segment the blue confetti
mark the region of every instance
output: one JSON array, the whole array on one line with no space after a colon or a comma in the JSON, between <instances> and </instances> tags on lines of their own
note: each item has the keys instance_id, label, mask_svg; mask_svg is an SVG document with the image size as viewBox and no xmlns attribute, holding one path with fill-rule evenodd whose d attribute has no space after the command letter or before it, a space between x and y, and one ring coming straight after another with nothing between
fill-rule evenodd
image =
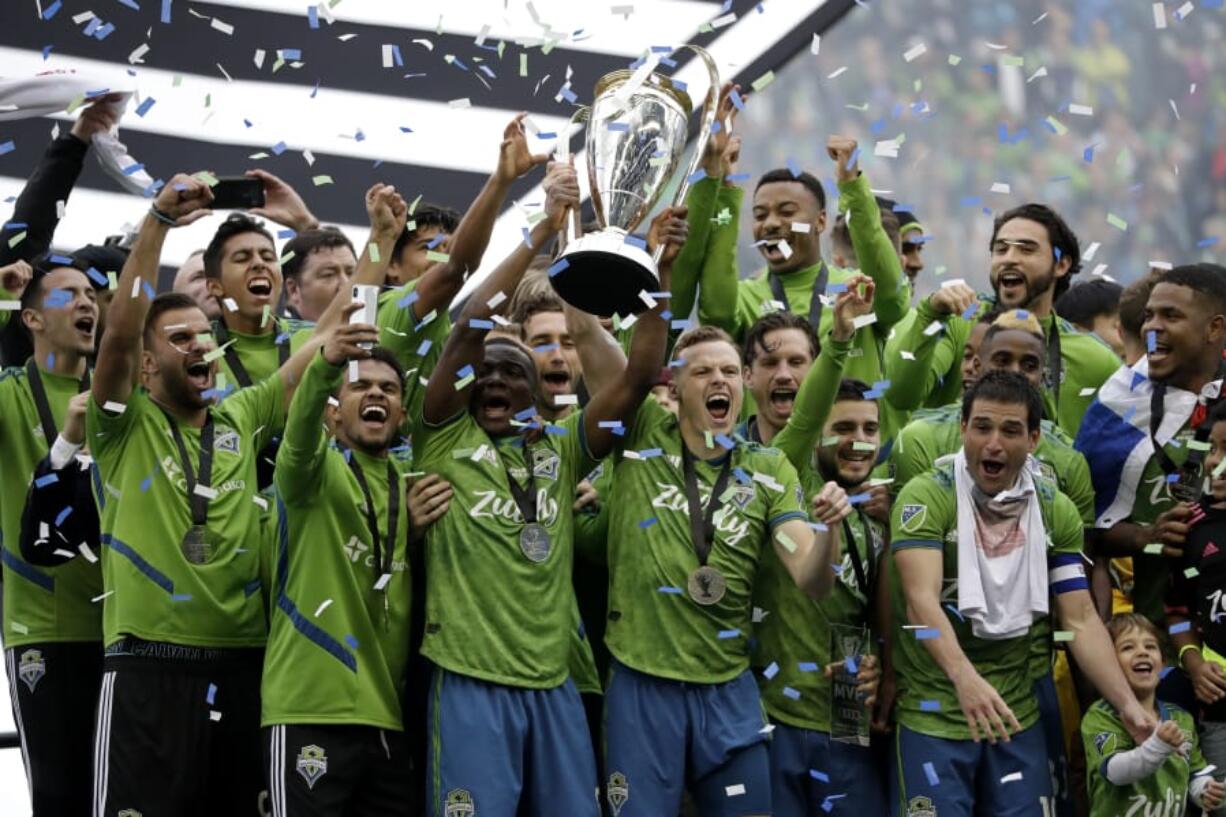
<instances>
[{"instance_id":1,"label":"blue confetti","mask_svg":"<svg viewBox=\"0 0 1226 817\"><path fill-rule=\"evenodd\" d=\"M1152 353L1156 351L1156 333L1153 329L1146 332L1147 352Z\"/></svg>"},{"instance_id":2,"label":"blue confetti","mask_svg":"<svg viewBox=\"0 0 1226 817\"><path fill-rule=\"evenodd\" d=\"M819 667L817 663L813 662L798 662L798 670L801 672L817 672Z\"/></svg>"},{"instance_id":3,"label":"blue confetti","mask_svg":"<svg viewBox=\"0 0 1226 817\"><path fill-rule=\"evenodd\" d=\"M206 703L211 706L214 705L217 689L216 685L210 682L206 695Z\"/></svg>"},{"instance_id":4,"label":"blue confetti","mask_svg":"<svg viewBox=\"0 0 1226 817\"><path fill-rule=\"evenodd\" d=\"M479 319L474 318L469 321L470 328L486 330L491 330L495 327L491 320Z\"/></svg>"},{"instance_id":5,"label":"blue confetti","mask_svg":"<svg viewBox=\"0 0 1226 817\"><path fill-rule=\"evenodd\" d=\"M182 593L178 594L172 594L170 599L174 602L186 602L191 601L192 595L188 593Z\"/></svg>"},{"instance_id":6,"label":"blue confetti","mask_svg":"<svg viewBox=\"0 0 1226 817\"><path fill-rule=\"evenodd\" d=\"M50 473L35 480L35 486L39 488L43 488L49 485L57 483L59 481L58 476L54 473Z\"/></svg>"},{"instance_id":7,"label":"blue confetti","mask_svg":"<svg viewBox=\"0 0 1226 817\"><path fill-rule=\"evenodd\" d=\"M276 144L270 148L271 152L275 155L280 155L286 151L287 147L286 143L282 141Z\"/></svg>"},{"instance_id":8,"label":"blue confetti","mask_svg":"<svg viewBox=\"0 0 1226 817\"><path fill-rule=\"evenodd\" d=\"M730 92L729 99L739 112L744 109L744 103L742 98L737 90L734 87Z\"/></svg>"},{"instance_id":9,"label":"blue confetti","mask_svg":"<svg viewBox=\"0 0 1226 817\"><path fill-rule=\"evenodd\" d=\"M926 712L936 712L941 710L940 702L936 700L922 700L920 703L920 710Z\"/></svg>"},{"instance_id":10,"label":"blue confetti","mask_svg":"<svg viewBox=\"0 0 1226 817\"><path fill-rule=\"evenodd\" d=\"M73 299L72 293L63 289L58 288L50 291L44 299L43 304L44 308L61 308L65 307L71 303Z\"/></svg>"},{"instance_id":11,"label":"blue confetti","mask_svg":"<svg viewBox=\"0 0 1226 817\"><path fill-rule=\"evenodd\" d=\"M457 379L463 379L474 374L473 365L469 364L457 371Z\"/></svg>"},{"instance_id":12,"label":"blue confetti","mask_svg":"<svg viewBox=\"0 0 1226 817\"><path fill-rule=\"evenodd\" d=\"M785 164L787 168L794 178L799 178L802 172L801 168L796 163L791 157L786 159Z\"/></svg>"},{"instance_id":13,"label":"blue confetti","mask_svg":"<svg viewBox=\"0 0 1226 817\"><path fill-rule=\"evenodd\" d=\"M923 762L923 770L930 786L935 786L939 785L940 781L932 762Z\"/></svg>"},{"instance_id":14,"label":"blue confetti","mask_svg":"<svg viewBox=\"0 0 1226 817\"><path fill-rule=\"evenodd\" d=\"M929 640L939 638L940 634L939 628L927 627L914 630L916 640Z\"/></svg>"},{"instance_id":15,"label":"blue confetti","mask_svg":"<svg viewBox=\"0 0 1226 817\"><path fill-rule=\"evenodd\" d=\"M658 520L656 517L651 517L644 520L639 523L638 526L641 529L645 529L652 526L656 524Z\"/></svg>"},{"instance_id":16,"label":"blue confetti","mask_svg":"<svg viewBox=\"0 0 1226 817\"><path fill-rule=\"evenodd\" d=\"M57 528L62 526L65 520L72 514L74 510L72 506L67 506L59 512L54 521L54 523Z\"/></svg>"},{"instance_id":17,"label":"blue confetti","mask_svg":"<svg viewBox=\"0 0 1226 817\"><path fill-rule=\"evenodd\" d=\"M281 49L280 53L282 58L288 61L293 60L301 60L301 49L294 49Z\"/></svg>"},{"instance_id":18,"label":"blue confetti","mask_svg":"<svg viewBox=\"0 0 1226 817\"><path fill-rule=\"evenodd\" d=\"M682 589L675 587L662 586L658 588L658 592L668 594L682 594Z\"/></svg>"},{"instance_id":19,"label":"blue confetti","mask_svg":"<svg viewBox=\"0 0 1226 817\"><path fill-rule=\"evenodd\" d=\"M687 182L690 184L695 184L707 177L706 169L700 168L688 177Z\"/></svg>"},{"instance_id":20,"label":"blue confetti","mask_svg":"<svg viewBox=\"0 0 1226 817\"><path fill-rule=\"evenodd\" d=\"M162 0L160 18L160 22L164 24L170 24L171 20L172 0Z\"/></svg>"},{"instance_id":21,"label":"blue confetti","mask_svg":"<svg viewBox=\"0 0 1226 817\"><path fill-rule=\"evenodd\" d=\"M610 122L607 127L609 131L616 132L629 132L629 124L624 122Z\"/></svg>"},{"instance_id":22,"label":"blue confetti","mask_svg":"<svg viewBox=\"0 0 1226 817\"><path fill-rule=\"evenodd\" d=\"M738 629L719 630L718 639L723 640L731 639L739 637L742 632Z\"/></svg>"},{"instance_id":23,"label":"blue confetti","mask_svg":"<svg viewBox=\"0 0 1226 817\"><path fill-rule=\"evenodd\" d=\"M11 139L0 144L0 155L4 155L15 150L15 142Z\"/></svg>"},{"instance_id":24,"label":"blue confetti","mask_svg":"<svg viewBox=\"0 0 1226 817\"><path fill-rule=\"evenodd\" d=\"M871 492L859 493L848 498L849 504L853 506L867 502L872 498Z\"/></svg>"},{"instance_id":25,"label":"blue confetti","mask_svg":"<svg viewBox=\"0 0 1226 817\"><path fill-rule=\"evenodd\" d=\"M50 20L58 13L62 6L62 0L56 0L43 10L42 19L46 20Z\"/></svg>"},{"instance_id":26,"label":"blue confetti","mask_svg":"<svg viewBox=\"0 0 1226 817\"><path fill-rule=\"evenodd\" d=\"M352 649L357 650L359 646L358 640L352 634L348 634L344 636L344 642Z\"/></svg>"},{"instance_id":27,"label":"blue confetti","mask_svg":"<svg viewBox=\"0 0 1226 817\"><path fill-rule=\"evenodd\" d=\"M785 686L782 691L782 694L792 700L799 700L801 697L801 693L793 688Z\"/></svg>"},{"instance_id":28,"label":"blue confetti","mask_svg":"<svg viewBox=\"0 0 1226 817\"><path fill-rule=\"evenodd\" d=\"M1172 625L1169 629L1169 633L1172 635L1189 631L1191 628L1191 621L1185 621Z\"/></svg>"},{"instance_id":29,"label":"blue confetti","mask_svg":"<svg viewBox=\"0 0 1226 817\"><path fill-rule=\"evenodd\" d=\"M830 779L828 775L818 770L810 769L809 772L810 777L824 783L829 783Z\"/></svg>"},{"instance_id":30,"label":"blue confetti","mask_svg":"<svg viewBox=\"0 0 1226 817\"><path fill-rule=\"evenodd\" d=\"M426 339L420 344L416 351L416 356L421 357L425 357L429 352L433 345L433 341Z\"/></svg>"},{"instance_id":31,"label":"blue confetti","mask_svg":"<svg viewBox=\"0 0 1226 817\"><path fill-rule=\"evenodd\" d=\"M771 680L778 674L779 670L777 663L773 662L763 670L763 675L767 680Z\"/></svg>"},{"instance_id":32,"label":"blue confetti","mask_svg":"<svg viewBox=\"0 0 1226 817\"><path fill-rule=\"evenodd\" d=\"M568 259L562 258L549 267L547 273L549 278L551 278L570 267Z\"/></svg>"},{"instance_id":33,"label":"blue confetti","mask_svg":"<svg viewBox=\"0 0 1226 817\"><path fill-rule=\"evenodd\" d=\"M853 676L858 674L858 664L854 656L846 656L844 662L844 667L848 674L853 675Z\"/></svg>"},{"instance_id":34,"label":"blue confetti","mask_svg":"<svg viewBox=\"0 0 1226 817\"><path fill-rule=\"evenodd\" d=\"M1208 237L1197 242L1197 248L1205 248L1216 245L1219 241L1218 237Z\"/></svg>"},{"instance_id":35,"label":"blue confetti","mask_svg":"<svg viewBox=\"0 0 1226 817\"><path fill-rule=\"evenodd\" d=\"M319 24L318 7L314 5L308 7L307 11L308 21L308 25L310 29L319 29Z\"/></svg>"}]
</instances>

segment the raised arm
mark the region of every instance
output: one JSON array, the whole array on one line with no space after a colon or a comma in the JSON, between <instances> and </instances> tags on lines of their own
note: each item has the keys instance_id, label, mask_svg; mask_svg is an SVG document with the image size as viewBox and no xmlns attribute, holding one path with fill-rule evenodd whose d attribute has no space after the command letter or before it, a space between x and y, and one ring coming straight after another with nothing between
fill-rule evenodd
<instances>
[{"instance_id":1,"label":"raised arm","mask_svg":"<svg viewBox=\"0 0 1226 817\"><path fill-rule=\"evenodd\" d=\"M846 283L846 290L837 295L834 307L834 319L830 337L822 347L818 357L807 373L796 396L794 409L786 424L771 441L771 446L780 449L798 471L806 467L811 460L836 397L843 374L843 369L856 329L855 318L872 312L874 297L874 282L865 275L851 277Z\"/></svg>"},{"instance_id":2,"label":"raised arm","mask_svg":"<svg viewBox=\"0 0 1226 817\"><path fill-rule=\"evenodd\" d=\"M893 407L905 413L918 409L962 358L963 348L951 330L953 326L950 319L962 315L977 299L976 293L962 282L942 287L918 303L916 318L899 341L898 349L910 352L914 359L904 358L900 355L885 362L885 375L891 384L884 396ZM944 325L944 332L927 331L934 321Z\"/></svg>"},{"instance_id":3,"label":"raised arm","mask_svg":"<svg viewBox=\"0 0 1226 817\"><path fill-rule=\"evenodd\" d=\"M717 216L727 209L727 219L718 219L711 224L706 253L700 275L698 301L699 323L721 327L739 339L736 308L738 292L738 276L736 258L736 244L743 192L740 187L725 185L720 188L716 204Z\"/></svg>"},{"instance_id":4,"label":"raised arm","mask_svg":"<svg viewBox=\"0 0 1226 817\"><path fill-rule=\"evenodd\" d=\"M627 357L616 337L605 330L596 316L566 304L565 309L567 329L575 345L583 372L583 381L590 395L598 393L608 385L622 378L628 365Z\"/></svg>"},{"instance_id":5,"label":"raised arm","mask_svg":"<svg viewBox=\"0 0 1226 817\"><path fill-rule=\"evenodd\" d=\"M636 323L627 364L621 377L605 384L592 398L584 412L584 432L589 451L595 459L601 459L611 451L617 438L612 428L602 427L602 423L621 422L627 425L650 391L663 364L669 324L662 314L667 308L667 303L657 302L655 306L640 314ZM654 218L651 228L652 239L648 243L666 246L658 267L662 290L669 291L671 267L681 247L685 242L688 231L684 208L667 208Z\"/></svg>"},{"instance_id":6,"label":"raised arm","mask_svg":"<svg viewBox=\"0 0 1226 817\"><path fill-rule=\"evenodd\" d=\"M841 523L852 511L845 491L834 482L827 482L812 499L812 516L819 524L812 525L805 519L790 519L775 527L772 537L776 554L799 589L814 600L822 600L832 591L834 580L833 566L840 547Z\"/></svg>"},{"instance_id":7,"label":"raised arm","mask_svg":"<svg viewBox=\"0 0 1226 817\"><path fill-rule=\"evenodd\" d=\"M185 226L209 214L208 206L212 199L212 192L204 182L191 176L180 174L173 177L160 191L149 214L145 216L118 281L117 290L107 313L106 331L103 335L90 388L99 407L109 402L127 403L141 356L143 326L155 291L159 260L166 236L171 226Z\"/></svg>"},{"instance_id":8,"label":"raised arm","mask_svg":"<svg viewBox=\"0 0 1226 817\"><path fill-rule=\"evenodd\" d=\"M700 167L705 176L691 185L685 202L688 212L689 238L673 265L670 309L676 319L687 319L695 306L701 272L709 249L708 244L713 221L717 216L717 199L722 187L733 184L725 180L734 170L740 149L740 138L732 136L732 129L738 110L732 101L731 93L735 89L739 94L739 87L727 82L721 90L716 122L718 129L710 135Z\"/></svg>"},{"instance_id":9,"label":"raised arm","mask_svg":"<svg viewBox=\"0 0 1226 817\"><path fill-rule=\"evenodd\" d=\"M494 311L488 304L500 293L506 295L513 292L539 248L559 230L570 208L579 206L579 194L577 176L573 167L567 164L552 163L546 173L557 178L551 179L545 207L547 217L537 222L530 235L529 245L519 242L509 256L482 281L471 294L448 338L426 388L423 406L423 417L427 423L441 422L453 416L467 403L468 386L456 389L457 373L469 366L476 367L483 360L484 338Z\"/></svg>"},{"instance_id":10,"label":"raised arm","mask_svg":"<svg viewBox=\"0 0 1226 817\"><path fill-rule=\"evenodd\" d=\"M880 212L866 177L858 168L858 149L856 141L848 137L834 135L829 138L827 146L828 155L836 162L836 175L842 203L846 204L848 230L861 270L875 281L877 292L875 307L878 331L884 334L905 315L909 307L910 295L909 286L904 283L898 249L889 238L880 222Z\"/></svg>"},{"instance_id":11,"label":"raised arm","mask_svg":"<svg viewBox=\"0 0 1226 817\"><path fill-rule=\"evenodd\" d=\"M379 342L379 331L374 325L361 323L348 323L350 316L363 307L360 303L350 302L343 305L337 325L324 332L316 332L277 370L284 392L282 405L288 408L292 403L296 391L309 364L321 354L331 362L349 360L357 360L369 357L370 351Z\"/></svg>"}]
</instances>

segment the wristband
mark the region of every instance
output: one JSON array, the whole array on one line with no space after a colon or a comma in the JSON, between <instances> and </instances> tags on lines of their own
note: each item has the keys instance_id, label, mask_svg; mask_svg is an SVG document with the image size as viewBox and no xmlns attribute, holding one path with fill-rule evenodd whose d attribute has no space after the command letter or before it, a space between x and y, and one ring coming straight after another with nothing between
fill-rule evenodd
<instances>
[{"instance_id":1,"label":"wristband","mask_svg":"<svg viewBox=\"0 0 1226 817\"><path fill-rule=\"evenodd\" d=\"M176 220L172 218L167 214L159 210L155 205L151 205L149 212L158 221L171 227L177 227L178 225Z\"/></svg>"},{"instance_id":2,"label":"wristband","mask_svg":"<svg viewBox=\"0 0 1226 817\"><path fill-rule=\"evenodd\" d=\"M1183 659L1184 653L1190 650L1195 650L1199 654L1201 649L1199 645L1191 644L1186 644L1178 652L1177 662L1182 668L1183 664Z\"/></svg>"}]
</instances>

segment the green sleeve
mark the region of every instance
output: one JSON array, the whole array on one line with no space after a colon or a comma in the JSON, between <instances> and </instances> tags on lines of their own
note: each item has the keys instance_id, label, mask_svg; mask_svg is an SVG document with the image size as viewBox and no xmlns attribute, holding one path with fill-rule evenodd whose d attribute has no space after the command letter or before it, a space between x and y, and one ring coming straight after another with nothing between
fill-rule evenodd
<instances>
[{"instance_id":1,"label":"green sleeve","mask_svg":"<svg viewBox=\"0 0 1226 817\"><path fill-rule=\"evenodd\" d=\"M1193 777L1203 770L1208 764L1201 747L1195 723L1189 713L1181 711L1178 721L1180 726L1191 739L1192 747L1189 754L1188 763L1190 773Z\"/></svg>"},{"instance_id":2,"label":"green sleeve","mask_svg":"<svg viewBox=\"0 0 1226 817\"><path fill-rule=\"evenodd\" d=\"M853 180L839 184L840 204L845 206L848 213L848 227L853 247L862 272L872 278L876 285L874 311L877 317L876 330L883 335L907 313L909 307L910 287L904 281L898 252L880 222L880 212L865 174L861 173Z\"/></svg>"},{"instance_id":3,"label":"green sleeve","mask_svg":"<svg viewBox=\"0 0 1226 817\"><path fill-rule=\"evenodd\" d=\"M743 191L738 187L725 187L717 194L716 207L726 206L732 217L726 224L713 224L710 231L699 282L698 315L700 323L719 327L739 338L737 320L738 278L735 249Z\"/></svg>"},{"instance_id":4,"label":"green sleeve","mask_svg":"<svg viewBox=\"0 0 1226 817\"><path fill-rule=\"evenodd\" d=\"M912 480L904 486L897 501L891 509L890 543L891 551L912 547L943 548L946 531L956 525L956 508L951 500L953 492L943 490L933 475L925 475Z\"/></svg>"},{"instance_id":5,"label":"green sleeve","mask_svg":"<svg viewBox=\"0 0 1226 817\"><path fill-rule=\"evenodd\" d=\"M949 322L942 319L930 306L926 297L917 304L915 318L897 343L897 350L912 352L914 360L905 359L900 355L885 361L885 377L891 382L884 397L895 409L905 412L918 410L946 375L951 365L961 360L962 344L956 344ZM929 335L924 331L934 321L945 322L945 331Z\"/></svg>"},{"instance_id":6,"label":"green sleeve","mask_svg":"<svg viewBox=\"0 0 1226 817\"><path fill-rule=\"evenodd\" d=\"M1057 492L1052 509L1051 552L1081 554L1084 548L1084 525L1081 514L1070 498L1062 492Z\"/></svg>"},{"instance_id":7,"label":"green sleeve","mask_svg":"<svg viewBox=\"0 0 1226 817\"><path fill-rule=\"evenodd\" d=\"M897 436L890 456L894 461L894 484L900 490L912 480L930 469L936 458L936 447L933 443L932 424L921 421L915 421L906 425Z\"/></svg>"},{"instance_id":8,"label":"green sleeve","mask_svg":"<svg viewBox=\"0 0 1226 817\"><path fill-rule=\"evenodd\" d=\"M576 556L589 564L607 566L607 545L610 501L612 494L612 461L600 466L600 473L593 481L593 486L597 490L599 498L596 509L584 508L574 514L574 535Z\"/></svg>"},{"instance_id":9,"label":"green sleeve","mask_svg":"<svg viewBox=\"0 0 1226 817\"><path fill-rule=\"evenodd\" d=\"M776 490L774 486L761 486L766 490L768 499L768 512L767 517L771 528L792 519L803 518L806 522L809 518L806 508L805 494L801 488L797 471L785 457L779 454L772 454L776 457L774 477L783 490Z\"/></svg>"},{"instance_id":10,"label":"green sleeve","mask_svg":"<svg viewBox=\"0 0 1226 817\"><path fill-rule=\"evenodd\" d=\"M301 504L318 495L323 473L322 463L327 443L323 417L328 400L336 391L346 367L334 367L319 354L315 356L307 367L291 401L284 435L278 450L274 478L278 493L288 504Z\"/></svg>"},{"instance_id":11,"label":"green sleeve","mask_svg":"<svg viewBox=\"0 0 1226 817\"><path fill-rule=\"evenodd\" d=\"M12 301L16 302L21 300L19 296L0 287L0 301ZM15 310L0 310L0 329L3 329L10 322L10 317Z\"/></svg>"},{"instance_id":12,"label":"green sleeve","mask_svg":"<svg viewBox=\"0 0 1226 817\"><path fill-rule=\"evenodd\" d=\"M807 467L821 438L822 431L836 398L844 367L852 341L842 342L827 338L817 359L807 373L796 396L793 412L785 426L772 438L771 445L783 452L798 472Z\"/></svg>"},{"instance_id":13,"label":"green sleeve","mask_svg":"<svg viewBox=\"0 0 1226 817\"><path fill-rule=\"evenodd\" d=\"M286 420L286 408L284 404L284 383L278 370L253 386L232 393L226 398L224 404L228 410L235 414L244 434L251 434L257 449L262 449L283 432Z\"/></svg>"},{"instance_id":14,"label":"green sleeve","mask_svg":"<svg viewBox=\"0 0 1226 817\"><path fill-rule=\"evenodd\" d=\"M1081 734L1086 757L1087 775L1096 776L1106 784L1111 785L1100 773L1105 761L1119 751L1126 751L1133 748L1133 743L1120 722L1112 717L1100 701L1089 708L1081 722Z\"/></svg>"},{"instance_id":15,"label":"green sleeve","mask_svg":"<svg viewBox=\"0 0 1226 817\"><path fill-rule=\"evenodd\" d=\"M563 433L558 435L564 444L560 447L564 456L570 462L575 463L574 472L577 475L574 484L577 485L583 475L587 475L599 465L599 461L594 459L590 453L585 436L584 423L584 410L571 413L556 425Z\"/></svg>"},{"instance_id":16,"label":"green sleeve","mask_svg":"<svg viewBox=\"0 0 1226 817\"><path fill-rule=\"evenodd\" d=\"M1072 454L1063 465L1060 475L1061 489L1072 500L1080 515L1084 527L1093 528L1095 521L1095 495L1087 461L1081 452L1070 449Z\"/></svg>"},{"instance_id":17,"label":"green sleeve","mask_svg":"<svg viewBox=\"0 0 1226 817\"><path fill-rule=\"evenodd\" d=\"M692 185L686 198L689 233L686 241L673 264L670 311L677 320L688 318L693 309L696 301L701 270L709 250L708 245L717 194L720 183L717 179L705 178Z\"/></svg>"},{"instance_id":18,"label":"green sleeve","mask_svg":"<svg viewBox=\"0 0 1226 817\"><path fill-rule=\"evenodd\" d=\"M150 401L142 386L133 389L123 410L117 413L104 408L94 399L87 400L86 423L88 446L92 455L97 459L104 458L110 449L121 449L130 430L135 424L138 417L150 407Z\"/></svg>"}]
</instances>

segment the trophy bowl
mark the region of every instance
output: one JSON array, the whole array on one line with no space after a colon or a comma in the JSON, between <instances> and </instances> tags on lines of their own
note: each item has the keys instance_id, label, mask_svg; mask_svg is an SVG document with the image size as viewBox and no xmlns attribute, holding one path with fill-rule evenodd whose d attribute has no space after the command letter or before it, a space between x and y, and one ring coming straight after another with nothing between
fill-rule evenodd
<instances>
[{"instance_id":1,"label":"trophy bowl","mask_svg":"<svg viewBox=\"0 0 1226 817\"><path fill-rule=\"evenodd\" d=\"M648 253L645 241L633 233L653 210L680 164L686 147L692 103L682 84L654 72L622 70L607 74L596 84L593 103L587 111L587 165L592 202L600 229L579 237L577 218L569 219L562 235L561 250L550 281L560 296L575 307L599 316L636 314L647 307L639 293L659 290L658 257ZM674 205L684 199L690 177L701 158L714 116L720 83L712 60L703 50L687 45L703 59L711 76L697 150L674 198Z\"/></svg>"}]
</instances>

